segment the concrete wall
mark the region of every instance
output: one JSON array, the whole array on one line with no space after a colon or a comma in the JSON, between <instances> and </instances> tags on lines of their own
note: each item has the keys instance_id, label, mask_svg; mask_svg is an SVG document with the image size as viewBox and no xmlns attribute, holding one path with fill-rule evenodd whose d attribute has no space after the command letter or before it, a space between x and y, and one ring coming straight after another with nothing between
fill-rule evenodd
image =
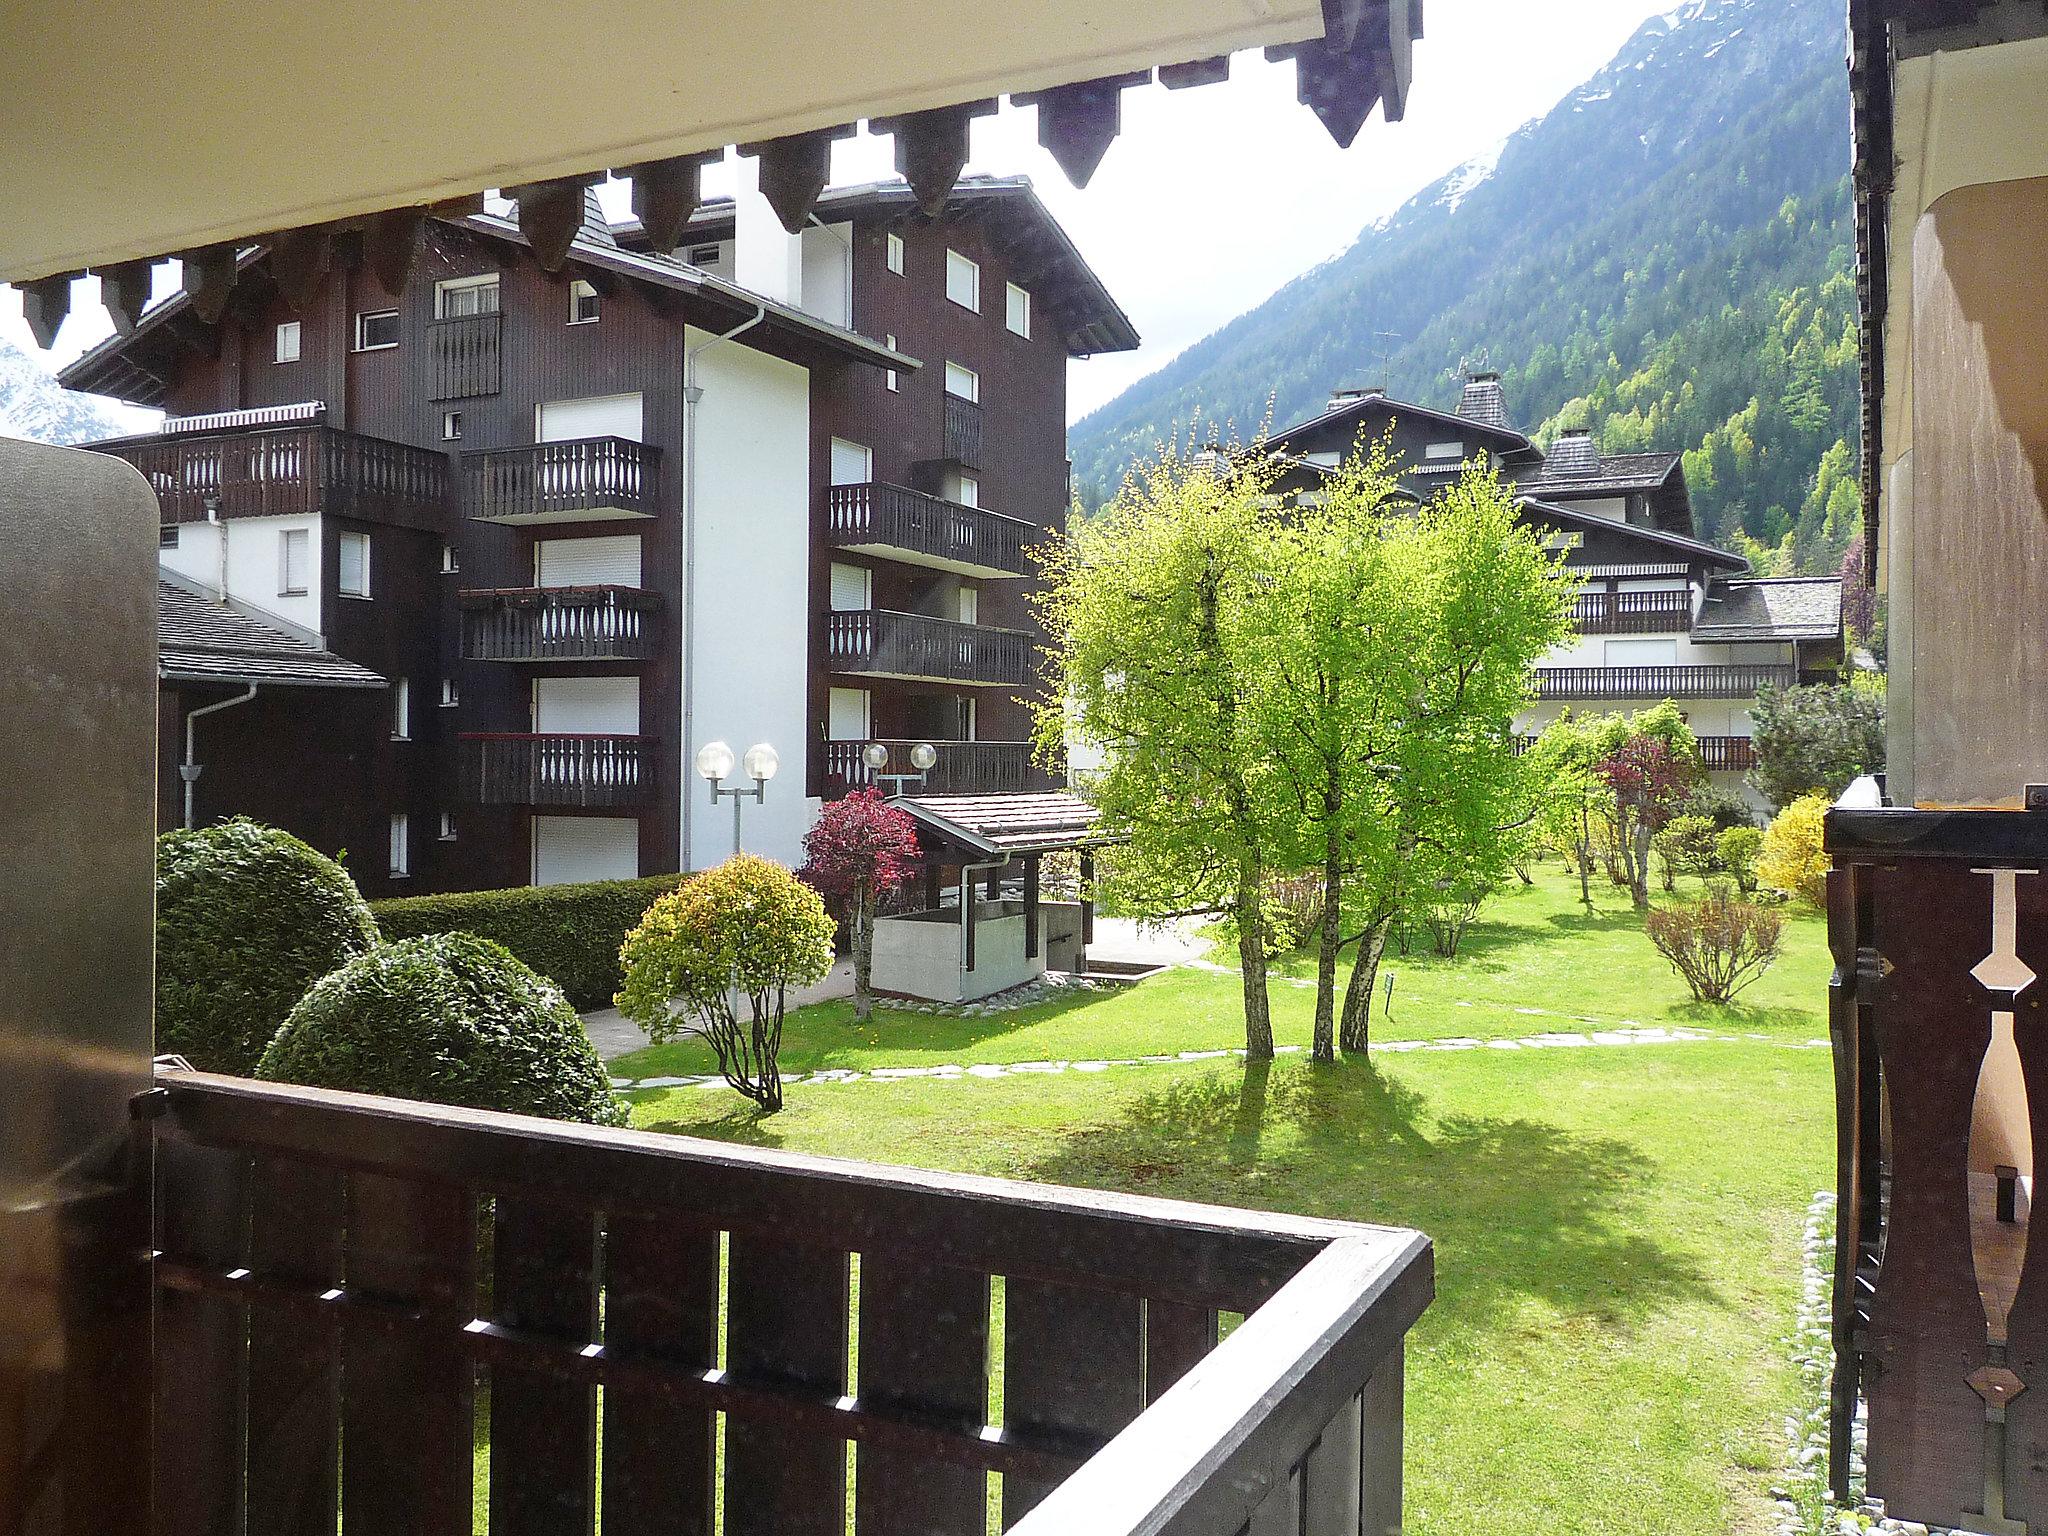
<instances>
[{"instance_id":1,"label":"concrete wall","mask_svg":"<svg viewBox=\"0 0 2048 1536\"><path fill-rule=\"evenodd\" d=\"M1021 985L1044 973L1047 968L1043 950L1038 958L1025 957L1025 920L1021 901L992 902L975 901L975 970L962 973L960 923L957 908L887 917L877 921L872 979L879 991L945 1002L970 1001Z\"/></svg>"}]
</instances>

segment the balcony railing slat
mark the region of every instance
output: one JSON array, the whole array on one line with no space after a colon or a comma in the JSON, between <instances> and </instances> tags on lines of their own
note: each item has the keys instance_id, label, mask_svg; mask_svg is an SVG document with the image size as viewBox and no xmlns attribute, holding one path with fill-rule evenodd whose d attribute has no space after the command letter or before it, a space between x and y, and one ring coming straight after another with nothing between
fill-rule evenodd
<instances>
[{"instance_id":1,"label":"balcony railing slat","mask_svg":"<svg viewBox=\"0 0 2048 1536\"><path fill-rule=\"evenodd\" d=\"M996 794L1051 787L1055 777L1037 763L1032 742L962 741L930 741L939 756L919 793L940 794ZM888 775L908 775L917 771L909 755L921 740L906 738L859 741L831 741L824 744L825 773L836 777L850 790L876 783L876 773L868 767L862 754L868 745L880 744L889 750Z\"/></svg>"},{"instance_id":2,"label":"balcony railing slat","mask_svg":"<svg viewBox=\"0 0 2048 1536\"><path fill-rule=\"evenodd\" d=\"M1107 1441L1144 1409L1144 1303L1140 1298L1012 1277L1004 1285L1004 1424L1028 1432ZM1058 1485L1019 1477L1004 1479L1003 1516L1006 1525L1015 1524Z\"/></svg>"},{"instance_id":3,"label":"balcony railing slat","mask_svg":"<svg viewBox=\"0 0 2048 1536\"><path fill-rule=\"evenodd\" d=\"M629 735L471 733L460 736L462 784L469 798L488 805L560 806L596 809L637 807L652 795L652 739Z\"/></svg>"},{"instance_id":4,"label":"balcony railing slat","mask_svg":"<svg viewBox=\"0 0 2048 1536\"><path fill-rule=\"evenodd\" d=\"M155 1380L159 1393L154 1423L156 1465L178 1468L177 1498L160 1502L155 1529L159 1536L207 1536L242 1529L245 1398L239 1386L247 1374L246 1309L230 1296L162 1295L155 1312ZM171 1143L159 1149L156 1159L156 1241L161 1248L212 1268L236 1268L243 1260L246 1159L234 1150ZM211 1412L188 1411L187 1404L207 1405Z\"/></svg>"},{"instance_id":5,"label":"balcony railing slat","mask_svg":"<svg viewBox=\"0 0 2048 1536\"><path fill-rule=\"evenodd\" d=\"M473 1368L462 1342L462 1326L475 1315L476 1199L469 1191L443 1183L357 1172L349 1181L346 1269L351 1289L442 1325L416 1338L371 1327L345 1329L341 1405L341 1501L343 1529L357 1531L404 1531L426 1536L469 1536L473 1516Z\"/></svg>"},{"instance_id":6,"label":"balcony railing slat","mask_svg":"<svg viewBox=\"0 0 2048 1536\"><path fill-rule=\"evenodd\" d=\"M600 437L464 452L461 462L464 514L472 519L526 521L574 520L612 516L654 516L659 508L659 446L616 437Z\"/></svg>"},{"instance_id":7,"label":"balcony railing slat","mask_svg":"<svg viewBox=\"0 0 2048 1536\"><path fill-rule=\"evenodd\" d=\"M897 676L994 685L1027 686L1031 680L1033 640L1027 633L889 610L865 609L829 613L826 617L828 667L842 673Z\"/></svg>"},{"instance_id":8,"label":"balcony railing slat","mask_svg":"<svg viewBox=\"0 0 2048 1536\"><path fill-rule=\"evenodd\" d=\"M1766 685L1788 687L1797 680L1792 666L1695 664L1660 666L1578 666L1537 668L1536 675L1539 698L1584 699L1637 698L1744 698Z\"/></svg>"},{"instance_id":9,"label":"balcony railing slat","mask_svg":"<svg viewBox=\"0 0 2048 1536\"><path fill-rule=\"evenodd\" d=\"M529 662L568 660L648 660L655 654L654 614L660 609L660 594L637 587L605 585L591 587L506 589L462 592L460 599L463 615L463 656L470 660Z\"/></svg>"},{"instance_id":10,"label":"balcony railing slat","mask_svg":"<svg viewBox=\"0 0 2048 1536\"><path fill-rule=\"evenodd\" d=\"M1689 591L1631 591L1609 592L1596 590L1580 594L1574 605L1574 624L1582 634L1628 634L1684 631L1690 628L1692 599Z\"/></svg>"},{"instance_id":11,"label":"balcony railing slat","mask_svg":"<svg viewBox=\"0 0 2048 1536\"><path fill-rule=\"evenodd\" d=\"M491 1445L490 1528L494 1536L554 1536L562 1531L591 1531L596 1510L596 1402L588 1386L562 1381L550 1373L509 1366L492 1372L490 1398ZM577 1349L598 1341L597 1225L593 1214L503 1198L496 1202L492 1239L494 1318L502 1325L554 1337Z\"/></svg>"},{"instance_id":12,"label":"balcony railing slat","mask_svg":"<svg viewBox=\"0 0 2048 1536\"><path fill-rule=\"evenodd\" d=\"M462 399L499 394L501 386L502 314L492 313L435 320L426 325L429 354L429 398L436 400Z\"/></svg>"},{"instance_id":13,"label":"balcony railing slat","mask_svg":"<svg viewBox=\"0 0 2048 1536\"><path fill-rule=\"evenodd\" d=\"M987 1410L990 1291L989 1276L880 1251L863 1254L861 1264L861 1321L858 1388L862 1399L974 1434L982 1424ZM924 1536L932 1530L980 1531L987 1506L986 1473L965 1465L936 1466L915 1454L880 1446L861 1451L856 1482L856 1530L863 1536Z\"/></svg>"},{"instance_id":14,"label":"balcony railing slat","mask_svg":"<svg viewBox=\"0 0 2048 1536\"><path fill-rule=\"evenodd\" d=\"M979 466L982 454L983 409L979 402L948 392L943 395L943 457L970 467Z\"/></svg>"},{"instance_id":15,"label":"balcony railing slat","mask_svg":"<svg viewBox=\"0 0 2048 1536\"><path fill-rule=\"evenodd\" d=\"M440 527L445 523L450 497L449 459L439 452L313 423L202 435L180 434L86 446L134 464L156 490L164 523L204 522L212 499L224 518L340 513L415 526Z\"/></svg>"},{"instance_id":16,"label":"balcony railing slat","mask_svg":"<svg viewBox=\"0 0 2048 1536\"><path fill-rule=\"evenodd\" d=\"M266 1309L251 1308L248 1320L248 1530L287 1536L333 1536L338 1516L339 1358L332 1333L314 1331ZM324 1291L343 1282L346 1177L334 1168L280 1159L257 1161L250 1175L250 1263L256 1269Z\"/></svg>"},{"instance_id":17,"label":"balcony railing slat","mask_svg":"<svg viewBox=\"0 0 2048 1536\"><path fill-rule=\"evenodd\" d=\"M830 1398L847 1392L848 1260L845 1251L753 1232L733 1232L728 1245L727 1368L737 1382L801 1387ZM791 1424L729 1416L725 1442L725 1536L845 1536L845 1446Z\"/></svg>"},{"instance_id":18,"label":"balcony railing slat","mask_svg":"<svg viewBox=\"0 0 2048 1536\"><path fill-rule=\"evenodd\" d=\"M720 1239L716 1229L666 1216L614 1212L606 1218L604 1348L627 1362L638 1360L703 1371L716 1367L720 1282ZM603 1536L677 1536L714 1530L715 1422L712 1411L652 1387L619 1382L605 1388L604 1418L610 1432L603 1438Z\"/></svg>"},{"instance_id":19,"label":"balcony railing slat","mask_svg":"<svg viewBox=\"0 0 2048 1536\"><path fill-rule=\"evenodd\" d=\"M1031 574L1033 567L1026 550L1046 537L1044 530L1023 521L897 485L873 482L828 487L826 495L828 537L835 547L878 547L1020 577Z\"/></svg>"}]
</instances>

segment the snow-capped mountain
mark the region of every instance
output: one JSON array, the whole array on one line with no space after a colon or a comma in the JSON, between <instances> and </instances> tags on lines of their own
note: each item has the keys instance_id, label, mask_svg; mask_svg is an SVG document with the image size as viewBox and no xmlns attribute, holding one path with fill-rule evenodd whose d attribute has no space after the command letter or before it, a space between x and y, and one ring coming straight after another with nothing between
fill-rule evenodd
<instances>
[{"instance_id":1,"label":"snow-capped mountain","mask_svg":"<svg viewBox=\"0 0 2048 1536\"><path fill-rule=\"evenodd\" d=\"M66 391L58 384L49 366L38 356L0 338L0 435L64 445L148 430L157 415L96 397Z\"/></svg>"}]
</instances>

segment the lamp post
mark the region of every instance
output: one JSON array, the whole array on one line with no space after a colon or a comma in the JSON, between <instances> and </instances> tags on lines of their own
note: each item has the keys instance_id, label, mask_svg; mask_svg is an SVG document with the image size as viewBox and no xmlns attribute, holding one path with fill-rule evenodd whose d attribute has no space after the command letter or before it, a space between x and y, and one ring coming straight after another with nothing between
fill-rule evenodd
<instances>
[{"instance_id":1,"label":"lamp post","mask_svg":"<svg viewBox=\"0 0 2048 1536\"><path fill-rule=\"evenodd\" d=\"M741 764L746 775L755 781L752 788L724 787L723 781L734 769L734 753L723 740L708 743L697 752L695 763L697 771L709 784L714 807L721 799L733 800L734 822L733 853L741 853L741 802L748 798L764 804L767 784L779 770L779 754L767 743L758 743L747 750Z\"/></svg>"},{"instance_id":2,"label":"lamp post","mask_svg":"<svg viewBox=\"0 0 2048 1536\"><path fill-rule=\"evenodd\" d=\"M877 742L869 744L863 751L862 758L874 779L893 782L895 795L905 794L905 786L913 783L922 788L928 780L929 772L937 760L937 750L929 743L919 743L911 749L910 757L915 773L886 773L891 753L886 745Z\"/></svg>"}]
</instances>

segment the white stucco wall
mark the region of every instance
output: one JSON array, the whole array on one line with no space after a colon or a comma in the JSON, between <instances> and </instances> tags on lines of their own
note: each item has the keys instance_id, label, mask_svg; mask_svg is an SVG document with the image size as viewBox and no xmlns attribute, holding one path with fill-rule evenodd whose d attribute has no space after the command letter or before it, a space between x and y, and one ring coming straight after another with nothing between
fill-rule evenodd
<instances>
[{"instance_id":1,"label":"white stucco wall","mask_svg":"<svg viewBox=\"0 0 2048 1536\"><path fill-rule=\"evenodd\" d=\"M220 542L224 529L228 545L227 582L230 597L316 633L323 631L321 597L323 582L321 520L318 515L279 517L227 518L218 524L188 523L179 525L177 549L160 548L159 559L161 566L212 591L220 576ZM281 571L280 534L287 529L308 532L307 591L301 596L282 596L278 590ZM376 550L372 549L373 579Z\"/></svg>"},{"instance_id":2,"label":"white stucco wall","mask_svg":"<svg viewBox=\"0 0 2048 1536\"><path fill-rule=\"evenodd\" d=\"M819 802L805 796L809 622L809 381L806 369L733 343L704 350L695 364L703 395L691 415L696 460L695 609L679 627L694 646L687 740L682 744L682 780L689 837L687 867L706 868L731 855L731 806L714 807L692 764L701 744L723 739L739 758L755 742L774 745L783 764L763 804L746 803L743 810L744 848L794 866ZM693 327L686 344L695 348L710 338Z\"/></svg>"}]
</instances>

